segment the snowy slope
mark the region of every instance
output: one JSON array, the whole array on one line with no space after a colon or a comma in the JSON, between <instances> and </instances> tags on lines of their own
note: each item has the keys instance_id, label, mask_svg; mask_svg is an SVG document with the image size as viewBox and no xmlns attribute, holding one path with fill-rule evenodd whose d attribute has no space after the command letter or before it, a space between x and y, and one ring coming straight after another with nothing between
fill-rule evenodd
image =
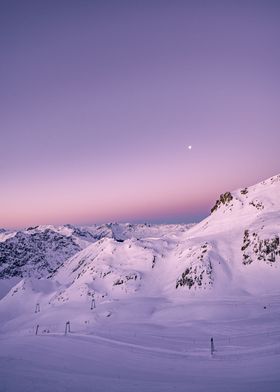
<instances>
[{"instance_id":1,"label":"snowy slope","mask_svg":"<svg viewBox=\"0 0 280 392\"><path fill-rule=\"evenodd\" d=\"M115 234L100 240L75 255L62 266L53 277L66 287L63 290L63 297L69 300L79 291L81 297L90 297L115 299L130 294L156 296L171 298L193 295L241 295L278 292L280 252L279 238L280 228L280 175L251 187L222 195L215 205L210 216L199 224L192 227L176 226L150 226L112 225Z\"/></svg>"},{"instance_id":2,"label":"snowy slope","mask_svg":"<svg viewBox=\"0 0 280 392\"><path fill-rule=\"evenodd\" d=\"M230 193L223 194L213 207L211 215L189 231L190 241L208 242L214 249L216 254L211 258L213 266L213 276L218 286L226 281L227 287L238 288L248 292L258 292L262 293L278 291L280 252L279 236L280 232L280 174L256 185Z\"/></svg>"},{"instance_id":3,"label":"snowy slope","mask_svg":"<svg viewBox=\"0 0 280 392\"><path fill-rule=\"evenodd\" d=\"M15 276L25 278L12 289L14 282L10 284L5 283L6 291L2 289L2 304L12 304L33 296L33 308L38 300L48 308L57 307L82 306L98 306L104 302L111 302L140 297L162 298L166 301L183 301L189 298L210 296L215 297L239 296L271 294L279 292L280 266L280 247L279 243L280 221L280 176L278 175L257 185L222 195L213 207L211 215L197 225L137 225L113 223L99 226L77 227L71 225L59 226L40 226L11 234L3 233L0 248L1 276L7 279ZM41 293L36 282L37 278L50 281L47 285L49 289Z\"/></svg>"},{"instance_id":4,"label":"snowy slope","mask_svg":"<svg viewBox=\"0 0 280 392\"><path fill-rule=\"evenodd\" d=\"M280 292L279 288L280 272L279 236L280 230L280 176L276 176L257 185L221 195L208 218L196 225L151 225L111 224L86 227L66 226L41 226L17 232L1 230L0 237L0 287L0 389L6 392L29 391L35 389L39 392L58 391L144 391L239 391L278 392L280 383L279 369L280 347ZM214 337L215 351L211 352L210 337ZM13 377L16 368L18 377Z\"/></svg>"}]
</instances>

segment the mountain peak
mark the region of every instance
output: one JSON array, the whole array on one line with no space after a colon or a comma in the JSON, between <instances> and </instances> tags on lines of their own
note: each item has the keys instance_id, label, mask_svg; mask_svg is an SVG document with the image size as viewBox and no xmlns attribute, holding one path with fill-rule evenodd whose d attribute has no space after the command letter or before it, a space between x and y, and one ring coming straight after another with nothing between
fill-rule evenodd
<instances>
[{"instance_id":1,"label":"mountain peak","mask_svg":"<svg viewBox=\"0 0 280 392\"><path fill-rule=\"evenodd\" d=\"M211 210L211 214L215 215L216 214L220 215L237 212L239 216L251 214L253 216L257 214L261 211L267 212L277 210L279 210L280 198L280 174L279 174L252 186L238 189L237 191L226 192L220 196Z\"/></svg>"}]
</instances>

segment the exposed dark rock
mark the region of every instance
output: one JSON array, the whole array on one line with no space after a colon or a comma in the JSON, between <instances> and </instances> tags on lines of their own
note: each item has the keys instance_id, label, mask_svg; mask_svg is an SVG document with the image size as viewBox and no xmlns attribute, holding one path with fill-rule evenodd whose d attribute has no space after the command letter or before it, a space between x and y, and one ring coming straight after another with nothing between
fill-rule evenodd
<instances>
[{"instance_id":1,"label":"exposed dark rock","mask_svg":"<svg viewBox=\"0 0 280 392\"><path fill-rule=\"evenodd\" d=\"M270 238L261 239L258 234L254 232L250 234L248 229L244 231L243 244L241 250L243 253L243 264L246 265L250 264L254 261L259 260L271 264L277 262L277 257L280 261L280 240L278 234Z\"/></svg>"},{"instance_id":2,"label":"exposed dark rock","mask_svg":"<svg viewBox=\"0 0 280 392\"><path fill-rule=\"evenodd\" d=\"M211 274L212 270L212 266L210 262L207 267L208 268L202 268L204 267L198 265L196 266L191 265L190 267L186 268L186 270L182 273L181 277L177 280L176 285L176 289L180 286L186 286L190 289L194 286L201 287L207 285L207 283L204 278L208 278L208 284L212 284Z\"/></svg>"},{"instance_id":3,"label":"exposed dark rock","mask_svg":"<svg viewBox=\"0 0 280 392\"><path fill-rule=\"evenodd\" d=\"M255 208L259 210L263 210L264 208L264 206L262 202L255 200L256 201L252 201L248 204L254 206Z\"/></svg>"},{"instance_id":4,"label":"exposed dark rock","mask_svg":"<svg viewBox=\"0 0 280 392\"><path fill-rule=\"evenodd\" d=\"M121 285L125 282L124 281L123 279L120 279L116 280L113 284L114 286Z\"/></svg>"},{"instance_id":5,"label":"exposed dark rock","mask_svg":"<svg viewBox=\"0 0 280 392\"><path fill-rule=\"evenodd\" d=\"M220 197L216 202L214 206L213 208L212 206L211 213L213 213L215 211L222 205L228 206L229 204L233 199L233 197L231 193L230 192L226 192L226 193L220 195Z\"/></svg>"}]
</instances>

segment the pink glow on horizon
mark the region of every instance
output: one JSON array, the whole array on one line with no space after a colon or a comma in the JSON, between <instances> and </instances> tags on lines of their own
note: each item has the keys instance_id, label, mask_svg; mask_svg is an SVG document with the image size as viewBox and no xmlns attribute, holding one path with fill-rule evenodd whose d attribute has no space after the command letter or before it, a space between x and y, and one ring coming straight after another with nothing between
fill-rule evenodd
<instances>
[{"instance_id":1,"label":"pink glow on horizon","mask_svg":"<svg viewBox=\"0 0 280 392\"><path fill-rule=\"evenodd\" d=\"M0 15L1 54L0 97L1 138L0 145L0 227L14 227L50 223L89 223L115 221L191 221L205 216L220 193L256 183L279 172L280 114L280 46L280 4L275 2L233 2L230 6L215 0L201 6L197 1L175 2L166 1L116 2L67 2L63 0L59 2L20 2L3 4Z\"/></svg>"},{"instance_id":2,"label":"pink glow on horizon","mask_svg":"<svg viewBox=\"0 0 280 392\"><path fill-rule=\"evenodd\" d=\"M208 196L203 193L196 194L198 188L192 190L185 186L177 186L173 183L170 190L163 181L160 185L151 178L143 183L130 182L130 187L125 187L125 179L115 179L120 187L113 186L109 183L105 184L97 183L95 188L91 183L82 184L81 180L73 179L73 183L66 186L65 182L60 186L53 182L48 186L36 188L34 184L25 185L21 190L21 196L19 201L18 194L12 192L6 201L1 200L3 211L1 218L4 227L12 227L46 223L85 222L89 223L139 219L141 221L150 217L154 219L175 214L199 214L202 206L207 206ZM13 204L13 215L8 208Z\"/></svg>"},{"instance_id":3,"label":"pink glow on horizon","mask_svg":"<svg viewBox=\"0 0 280 392\"><path fill-rule=\"evenodd\" d=\"M62 223L103 223L113 221L155 221L168 219L173 216L178 220L179 216L190 216L186 221L194 221L193 217L206 215L220 193L232 189L228 187L233 184L232 178L228 178L226 170L215 173L211 176L205 177L198 177L195 171L193 175L180 165L183 170L172 175L163 164L161 172L146 167L144 172L135 170L118 173L113 177L103 171L103 178L99 172L96 177L88 173L80 176L72 171L71 175L62 182L60 176L48 178L43 182L41 177L30 179L30 182L25 181L11 185L5 201L2 193L1 202L2 209L1 222L2 227L22 227L39 224ZM239 181L236 180L235 187L248 185L245 180L240 184L242 177L239 172ZM212 185L214 180L218 181L214 189Z\"/></svg>"}]
</instances>

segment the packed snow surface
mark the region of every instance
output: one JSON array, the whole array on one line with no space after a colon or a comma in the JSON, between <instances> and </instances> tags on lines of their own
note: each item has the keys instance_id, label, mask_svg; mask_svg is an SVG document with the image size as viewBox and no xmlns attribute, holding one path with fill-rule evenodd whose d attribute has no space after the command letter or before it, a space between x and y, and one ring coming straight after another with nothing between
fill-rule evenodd
<instances>
[{"instance_id":1,"label":"packed snow surface","mask_svg":"<svg viewBox=\"0 0 280 392\"><path fill-rule=\"evenodd\" d=\"M265 296L260 298L208 300L194 300L172 303L159 298L146 298L130 299L103 304L93 310L71 306L64 310L63 317L54 309L52 316L46 317L46 310L42 309L36 314L31 310L15 322L9 324L9 330L0 335L0 345L1 391L101 391L253 391L279 391L280 332L279 328L280 296ZM65 323L70 320L70 333L65 334ZM210 341L213 336L215 350L211 356ZM38 335L35 335L36 325L40 325ZM31 322L33 328L25 329Z\"/></svg>"}]
</instances>

